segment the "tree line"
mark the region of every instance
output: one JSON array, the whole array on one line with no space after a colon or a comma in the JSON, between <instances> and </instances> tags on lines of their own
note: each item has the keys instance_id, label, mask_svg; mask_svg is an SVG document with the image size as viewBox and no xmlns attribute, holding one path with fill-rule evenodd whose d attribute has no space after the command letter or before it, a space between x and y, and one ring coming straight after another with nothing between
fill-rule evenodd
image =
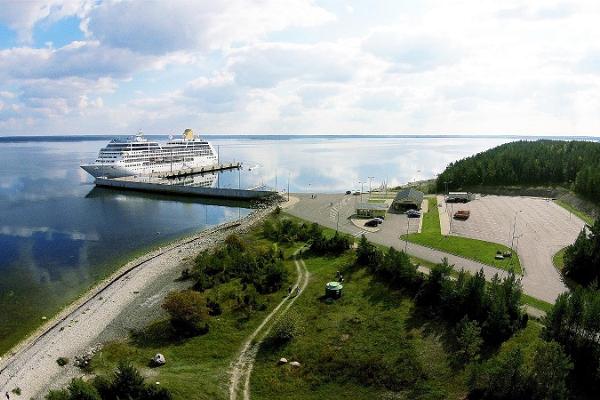
<instances>
[{"instance_id":1,"label":"tree line","mask_svg":"<svg viewBox=\"0 0 600 400\"><path fill-rule=\"evenodd\" d=\"M446 259L432 267L427 275L421 273L406 253L398 251L391 247L385 253L369 242L363 235L359 242L356 253L356 260L359 265L366 266L368 270L390 284L411 291L417 304L432 315L441 317L453 325L464 319L475 322L480 327L483 339L490 344L498 344L509 338L518 330L527 324L527 315L522 312L521 296L522 292L520 281L512 272L502 279L495 275L490 282L486 283L483 271L473 275L463 271L458 272L456 279L452 277L453 266L449 265Z\"/></svg>"},{"instance_id":2,"label":"tree line","mask_svg":"<svg viewBox=\"0 0 600 400\"><path fill-rule=\"evenodd\" d=\"M597 202L600 197L600 143L595 142L548 140L539 140L535 141L520 141L507 143L450 164L437 178L436 185L438 192L444 191L446 182L449 189L457 189L474 186L519 185L523 184L540 185L548 185L553 184L564 185L581 195Z\"/></svg>"},{"instance_id":3,"label":"tree line","mask_svg":"<svg viewBox=\"0 0 600 400\"><path fill-rule=\"evenodd\" d=\"M363 235L356 250L356 264L363 266L374 275L384 281L409 293L421 310L431 317L443 319L452 329L454 338L453 351L455 362L470 368L468 381L469 399L568 399L570 394L570 374L573 367L571 359L576 359L576 355L563 349L563 343L557 335L546 334L543 341L537 338L533 350L525 351L523 345L514 346L507 351L500 351L482 362L481 357L485 347L493 354L502 343L526 326L528 320L527 315L523 313L521 299L522 291L519 279L512 273L501 279L496 275L487 283L482 270L474 275L462 271L452 277L452 266L445 260L431 268L428 274L421 273L407 254L392 248L383 251L367 241ZM598 370L598 365L586 364L591 374ZM597 360L598 353L591 353L588 358ZM560 313L562 323L569 319ZM600 337L600 333L595 329L596 338Z\"/></svg>"},{"instance_id":4,"label":"tree line","mask_svg":"<svg viewBox=\"0 0 600 400\"><path fill-rule=\"evenodd\" d=\"M564 258L564 263L563 274L574 281L585 286L593 285L596 286L600 280L600 217L591 227L583 229L574 243L566 248Z\"/></svg>"}]
</instances>

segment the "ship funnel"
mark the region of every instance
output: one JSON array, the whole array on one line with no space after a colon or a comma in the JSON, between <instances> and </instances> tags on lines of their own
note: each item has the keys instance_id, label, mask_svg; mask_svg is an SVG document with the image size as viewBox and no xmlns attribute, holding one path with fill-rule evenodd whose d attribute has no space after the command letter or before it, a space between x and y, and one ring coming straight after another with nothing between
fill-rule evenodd
<instances>
[{"instance_id":1,"label":"ship funnel","mask_svg":"<svg viewBox=\"0 0 600 400\"><path fill-rule=\"evenodd\" d=\"M193 140L194 138L194 134L192 130L192 129L187 128L189 129L185 129L184 133L183 134L183 138L187 140Z\"/></svg>"}]
</instances>

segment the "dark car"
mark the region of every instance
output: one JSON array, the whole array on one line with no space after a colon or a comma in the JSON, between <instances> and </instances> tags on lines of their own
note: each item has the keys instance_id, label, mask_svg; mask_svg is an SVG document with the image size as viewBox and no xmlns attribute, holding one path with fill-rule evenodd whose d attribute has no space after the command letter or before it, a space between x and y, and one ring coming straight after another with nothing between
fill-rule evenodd
<instances>
[{"instance_id":1,"label":"dark car","mask_svg":"<svg viewBox=\"0 0 600 400\"><path fill-rule=\"evenodd\" d=\"M380 222L377 220L373 219L366 222L365 222L364 226L371 227L376 227L378 226Z\"/></svg>"},{"instance_id":2,"label":"dark car","mask_svg":"<svg viewBox=\"0 0 600 400\"><path fill-rule=\"evenodd\" d=\"M350 195L352 192L349 190L345 192L346 195Z\"/></svg>"},{"instance_id":3,"label":"dark car","mask_svg":"<svg viewBox=\"0 0 600 400\"><path fill-rule=\"evenodd\" d=\"M421 215L419 211L415 210L408 210L406 213L407 217L410 218L417 218Z\"/></svg>"}]
</instances>

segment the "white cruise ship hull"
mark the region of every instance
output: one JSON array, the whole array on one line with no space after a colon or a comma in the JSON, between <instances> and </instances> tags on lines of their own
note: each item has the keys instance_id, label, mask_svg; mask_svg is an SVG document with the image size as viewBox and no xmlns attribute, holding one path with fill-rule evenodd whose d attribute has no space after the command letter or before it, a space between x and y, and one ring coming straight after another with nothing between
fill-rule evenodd
<instances>
[{"instance_id":1,"label":"white cruise ship hull","mask_svg":"<svg viewBox=\"0 0 600 400\"><path fill-rule=\"evenodd\" d=\"M148 166L127 167L127 166L115 164L111 165L85 164L81 165L80 167L95 178L100 177L113 178L117 178L129 176L144 175L148 175L156 173L175 172L195 168L200 168L208 166L212 166L217 164L210 160L181 163L180 162L161 164L155 164Z\"/></svg>"}]
</instances>

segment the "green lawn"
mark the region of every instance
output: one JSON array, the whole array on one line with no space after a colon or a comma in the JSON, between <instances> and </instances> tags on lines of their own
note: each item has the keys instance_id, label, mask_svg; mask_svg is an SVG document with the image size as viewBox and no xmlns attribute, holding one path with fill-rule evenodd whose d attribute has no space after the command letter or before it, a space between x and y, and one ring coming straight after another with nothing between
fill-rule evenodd
<instances>
[{"instance_id":1,"label":"green lawn","mask_svg":"<svg viewBox=\"0 0 600 400\"><path fill-rule=\"evenodd\" d=\"M301 317L304 333L281 347L261 347L251 378L252 399L381 399L435 398L462 399L466 393L466 371L452 367L445 340L448 331L444 325L421 317L410 298L374 279L362 269L353 271L347 267L353 262L351 254L337 258L314 257L304 258L311 275L309 286L293 307ZM323 301L325 283L334 279L336 270L344 271L345 280L343 298L331 303ZM384 382L390 375L399 374L407 381L399 389L386 388ZM303 366L297 370L276 364L281 357L299 361ZM410 377L423 374L423 381L417 386ZM434 391L439 397L429 397L416 389L424 390ZM417 360L416 367L407 360L413 350ZM395 365L397 369L385 369L383 365ZM376 377L375 382L369 381L372 376Z\"/></svg>"},{"instance_id":2,"label":"green lawn","mask_svg":"<svg viewBox=\"0 0 600 400\"><path fill-rule=\"evenodd\" d=\"M459 256L467 258L492 266L506 270L513 270L517 273L522 273L521 267L518 255L515 250L512 257L502 260L495 260L496 251L511 251L508 247L500 244L479 240L450 235L446 236L441 235L439 216L436 198L429 198L429 211L423 215L423 224L422 233L415 233L407 235L403 235L402 238L414 243L426 246Z\"/></svg>"},{"instance_id":3,"label":"green lawn","mask_svg":"<svg viewBox=\"0 0 600 400\"><path fill-rule=\"evenodd\" d=\"M555 203L581 219L586 223L589 225L593 225L594 221L594 218L586 213L577 209L568 203L565 202L561 200L555 200Z\"/></svg>"},{"instance_id":4,"label":"green lawn","mask_svg":"<svg viewBox=\"0 0 600 400\"><path fill-rule=\"evenodd\" d=\"M368 203L372 203L381 204L386 202L386 200L385 199L371 198L369 200L368 198Z\"/></svg>"},{"instance_id":5,"label":"green lawn","mask_svg":"<svg viewBox=\"0 0 600 400\"><path fill-rule=\"evenodd\" d=\"M552 304L539 299L533 297L523 293L521 297L522 302L530 306L538 309L547 313L551 310L553 306Z\"/></svg>"},{"instance_id":6,"label":"green lawn","mask_svg":"<svg viewBox=\"0 0 600 400\"><path fill-rule=\"evenodd\" d=\"M565 247L554 254L553 258L552 256L552 261L555 268L557 268L561 272L564 266L564 257L567 247Z\"/></svg>"}]
</instances>

